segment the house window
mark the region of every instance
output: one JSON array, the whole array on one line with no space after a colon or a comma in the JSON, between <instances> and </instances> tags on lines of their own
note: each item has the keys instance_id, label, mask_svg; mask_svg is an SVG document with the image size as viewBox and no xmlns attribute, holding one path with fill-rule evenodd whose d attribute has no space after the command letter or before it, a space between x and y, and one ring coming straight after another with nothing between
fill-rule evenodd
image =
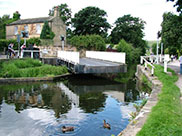
<instances>
[{"instance_id":1,"label":"house window","mask_svg":"<svg viewBox=\"0 0 182 136\"><path fill-rule=\"evenodd\" d=\"M28 25L25 25L24 27L24 31L28 32Z\"/></svg>"},{"instance_id":2,"label":"house window","mask_svg":"<svg viewBox=\"0 0 182 136\"><path fill-rule=\"evenodd\" d=\"M14 34L17 35L18 33L18 26L15 26L14 29Z\"/></svg>"},{"instance_id":3,"label":"house window","mask_svg":"<svg viewBox=\"0 0 182 136\"><path fill-rule=\"evenodd\" d=\"M36 33L39 34L41 33L41 25L40 24L36 24Z\"/></svg>"}]
</instances>

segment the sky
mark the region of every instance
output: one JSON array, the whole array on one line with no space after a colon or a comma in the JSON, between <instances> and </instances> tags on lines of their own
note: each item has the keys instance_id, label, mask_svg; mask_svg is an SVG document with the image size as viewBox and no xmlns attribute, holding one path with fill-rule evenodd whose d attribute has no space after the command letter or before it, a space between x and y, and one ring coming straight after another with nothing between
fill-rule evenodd
<instances>
[{"instance_id":1,"label":"sky","mask_svg":"<svg viewBox=\"0 0 182 136\"><path fill-rule=\"evenodd\" d=\"M138 17L145 21L146 23L144 31L145 36L144 39L147 40L156 40L157 38L157 32L162 29L161 28L162 18L163 13L167 12L171 12L177 14L172 2L166 2L166 0L0 0L0 15L1 17L6 14L10 15L12 18L12 16L15 11L19 11L21 15L21 19L32 18L40 17L44 17L48 16L49 10L50 9L55 6L66 3L71 10L72 12L72 17L74 17L74 14L81 10L82 9L89 6L94 6L106 11L107 15L107 20L112 26L117 19L117 18L121 17L125 15L129 14L134 17Z\"/></svg>"}]
</instances>

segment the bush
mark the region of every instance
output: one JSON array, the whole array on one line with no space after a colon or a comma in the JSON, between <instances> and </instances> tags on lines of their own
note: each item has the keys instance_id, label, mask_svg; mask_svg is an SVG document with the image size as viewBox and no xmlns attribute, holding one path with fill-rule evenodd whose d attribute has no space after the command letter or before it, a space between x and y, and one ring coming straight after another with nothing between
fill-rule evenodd
<instances>
[{"instance_id":1,"label":"bush","mask_svg":"<svg viewBox=\"0 0 182 136\"><path fill-rule=\"evenodd\" d=\"M58 66L45 65L43 64L38 60L30 59L32 58L26 58L28 59L17 60L13 60L2 62L0 66L0 77L8 78L21 77L42 77L51 76L60 75L68 72L66 67Z\"/></svg>"},{"instance_id":2,"label":"bush","mask_svg":"<svg viewBox=\"0 0 182 136\"><path fill-rule=\"evenodd\" d=\"M104 40L101 36L97 35L88 35L84 36L75 36L73 37L69 40L68 41L71 45L75 46L78 50L84 49L91 50L101 51L106 50L106 48Z\"/></svg>"},{"instance_id":3,"label":"bush","mask_svg":"<svg viewBox=\"0 0 182 136\"><path fill-rule=\"evenodd\" d=\"M10 39L8 40L4 39L0 39L0 50L1 52L4 51L5 48L7 50L9 44L12 43L14 44L14 47L13 47L16 51L18 48L18 43L16 39ZM40 45L41 41L40 42L40 38L31 38L26 40L26 45L33 44L35 43L36 45ZM24 41L25 40L21 39L20 43L20 47L24 42Z\"/></svg>"},{"instance_id":4,"label":"bush","mask_svg":"<svg viewBox=\"0 0 182 136\"><path fill-rule=\"evenodd\" d=\"M130 44L126 42L126 41L122 39L116 47L117 51L121 52L125 52L126 54L126 63L128 64L135 63L139 61L139 58L141 54L141 49L139 48L135 48Z\"/></svg>"}]
</instances>

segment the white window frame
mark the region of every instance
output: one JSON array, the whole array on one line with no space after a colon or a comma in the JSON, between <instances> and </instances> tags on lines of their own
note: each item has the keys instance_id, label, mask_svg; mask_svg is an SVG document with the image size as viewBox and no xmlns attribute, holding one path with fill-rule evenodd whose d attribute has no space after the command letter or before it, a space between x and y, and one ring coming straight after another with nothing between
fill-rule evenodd
<instances>
[{"instance_id":1,"label":"white window frame","mask_svg":"<svg viewBox=\"0 0 182 136\"><path fill-rule=\"evenodd\" d=\"M28 32L28 25L25 25L24 27L24 31Z\"/></svg>"},{"instance_id":2,"label":"white window frame","mask_svg":"<svg viewBox=\"0 0 182 136\"><path fill-rule=\"evenodd\" d=\"M14 34L17 35L18 33L18 26L14 26Z\"/></svg>"},{"instance_id":3,"label":"white window frame","mask_svg":"<svg viewBox=\"0 0 182 136\"><path fill-rule=\"evenodd\" d=\"M41 34L41 25L40 24L36 24L36 32L37 34Z\"/></svg>"}]
</instances>

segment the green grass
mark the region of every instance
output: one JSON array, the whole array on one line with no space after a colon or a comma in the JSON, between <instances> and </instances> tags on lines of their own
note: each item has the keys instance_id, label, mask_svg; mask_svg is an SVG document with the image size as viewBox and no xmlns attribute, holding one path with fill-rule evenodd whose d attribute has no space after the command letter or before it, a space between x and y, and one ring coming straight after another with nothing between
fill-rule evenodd
<instances>
[{"instance_id":1,"label":"green grass","mask_svg":"<svg viewBox=\"0 0 182 136\"><path fill-rule=\"evenodd\" d=\"M47 65L43 64L38 60L28 58L26 59L17 60L13 60L5 61L0 63L0 77L5 78L9 78L26 77L48 77L57 75L61 75L66 73L68 72L66 68L66 67L59 66L55 66Z\"/></svg>"},{"instance_id":2,"label":"green grass","mask_svg":"<svg viewBox=\"0 0 182 136\"><path fill-rule=\"evenodd\" d=\"M163 72L163 67L158 65L155 65L155 73L154 73L162 83L163 84L162 91L159 95L158 97L159 99L158 103L152 109L152 111L149 116L146 122L141 130L137 135L138 136L182 136L182 106L180 103L180 92L179 88L175 85L175 83L178 79L177 75L172 70L168 69L168 71L172 72L172 76L168 75L167 74Z\"/></svg>"}]
</instances>

